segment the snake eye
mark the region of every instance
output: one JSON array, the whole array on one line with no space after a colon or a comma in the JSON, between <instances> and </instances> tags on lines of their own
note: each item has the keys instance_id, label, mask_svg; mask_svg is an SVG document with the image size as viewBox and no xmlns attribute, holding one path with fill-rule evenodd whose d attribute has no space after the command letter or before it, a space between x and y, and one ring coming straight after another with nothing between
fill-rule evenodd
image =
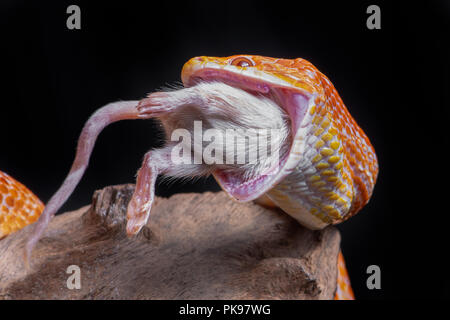
<instances>
[{"instance_id":1,"label":"snake eye","mask_svg":"<svg viewBox=\"0 0 450 320\"><path fill-rule=\"evenodd\" d=\"M237 57L231 61L231 65L233 65L241 67L250 67L255 65L255 63L250 59L243 57Z\"/></svg>"}]
</instances>

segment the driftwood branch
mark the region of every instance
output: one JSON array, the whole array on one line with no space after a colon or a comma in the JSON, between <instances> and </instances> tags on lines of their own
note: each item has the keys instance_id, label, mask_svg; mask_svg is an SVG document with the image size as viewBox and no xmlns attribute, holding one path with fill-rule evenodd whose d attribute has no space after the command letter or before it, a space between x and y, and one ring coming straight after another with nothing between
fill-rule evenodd
<instances>
[{"instance_id":1,"label":"driftwood branch","mask_svg":"<svg viewBox=\"0 0 450 320\"><path fill-rule=\"evenodd\" d=\"M337 266L340 237L337 229L330 227L320 231L311 231L304 228L284 213L264 208L252 203L238 203L231 200L223 193L180 194L167 198L156 198L149 223L135 238L127 238L125 230L126 206L134 190L134 185L110 186L94 193L92 205L57 216L53 219L45 236L38 244L33 254L31 268L26 270L22 258L23 248L30 226L0 241L0 299L332 299L336 288ZM66 272L70 265L80 266L81 289L71 289L67 288L67 280L71 275Z\"/></svg>"}]
</instances>

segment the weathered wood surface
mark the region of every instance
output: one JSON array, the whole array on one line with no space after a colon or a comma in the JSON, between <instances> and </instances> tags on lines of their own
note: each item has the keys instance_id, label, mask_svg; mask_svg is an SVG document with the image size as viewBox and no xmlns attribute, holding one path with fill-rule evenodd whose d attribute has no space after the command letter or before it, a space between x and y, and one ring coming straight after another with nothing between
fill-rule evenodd
<instances>
[{"instance_id":1,"label":"weathered wood surface","mask_svg":"<svg viewBox=\"0 0 450 320\"><path fill-rule=\"evenodd\" d=\"M126 207L134 189L134 185L111 186L95 193L92 205L57 216L53 219L45 236L38 244L33 254L30 269L25 268L23 261L23 248L30 226L0 241L0 299L332 299L336 288L337 266L340 239L339 232L333 226L321 231L311 231L302 227L286 214L251 203L238 203L231 200L223 193L180 194L167 198L156 198L149 222L137 237L127 238L125 230ZM70 275L65 272L70 265L78 265L81 271L81 289L67 289L67 280Z\"/></svg>"}]
</instances>

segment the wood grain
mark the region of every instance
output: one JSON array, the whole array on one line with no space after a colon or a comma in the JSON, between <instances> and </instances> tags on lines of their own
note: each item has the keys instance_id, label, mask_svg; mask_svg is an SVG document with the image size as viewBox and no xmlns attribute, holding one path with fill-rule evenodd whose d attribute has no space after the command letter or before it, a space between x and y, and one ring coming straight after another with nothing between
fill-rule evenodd
<instances>
[{"instance_id":1,"label":"wood grain","mask_svg":"<svg viewBox=\"0 0 450 320\"><path fill-rule=\"evenodd\" d=\"M280 211L265 208L253 203L238 203L231 200L223 193L178 194L168 198L156 198L148 225L135 238L127 238L125 230L126 218L126 208L134 189L134 185L110 186L95 192L92 205L57 216L51 222L46 234L36 246L29 269L25 268L23 260L23 247L32 224L0 241L0 299L333 299L336 288L337 269L340 235L336 228L328 227L321 231L311 231L300 226L296 221ZM69 265L78 265L81 270L81 289L68 289L66 283L69 276L66 272Z\"/></svg>"}]
</instances>

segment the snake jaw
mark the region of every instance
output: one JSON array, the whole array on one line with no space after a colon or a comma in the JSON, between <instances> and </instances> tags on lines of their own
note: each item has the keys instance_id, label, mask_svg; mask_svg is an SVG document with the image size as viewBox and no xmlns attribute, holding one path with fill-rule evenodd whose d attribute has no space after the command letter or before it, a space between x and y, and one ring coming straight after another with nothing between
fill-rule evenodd
<instances>
[{"instance_id":1,"label":"snake jaw","mask_svg":"<svg viewBox=\"0 0 450 320\"><path fill-rule=\"evenodd\" d=\"M289 151L285 156L280 158L277 164L271 167L252 180L244 180L238 176L233 176L227 172L216 170L213 174L215 178L223 190L227 192L231 197L239 201L244 202L254 200L271 190L293 170L301 160L301 156L303 151L303 143L301 138L305 130L301 129L303 119L307 111L313 100L313 96L298 92L285 88L271 88L270 91L272 97L283 110L289 115L291 136L291 145Z\"/></svg>"},{"instance_id":2,"label":"snake jaw","mask_svg":"<svg viewBox=\"0 0 450 320\"><path fill-rule=\"evenodd\" d=\"M183 68L183 82L186 87L194 85L200 81L219 81L231 86L245 90L256 95L263 95L273 100L288 115L290 120L291 142L290 150L286 156L279 158L279 161L254 178L246 181L243 177L226 172L218 169L213 172L213 175L223 190L230 196L236 200L242 202L252 201L266 193L276 185L295 168L300 160L301 139L299 139L299 134L302 134L301 124L307 111L311 106L316 95L300 88L294 87L278 82L271 83L269 78L264 79L251 77L242 72L238 73L220 68L200 68L196 70L187 71Z\"/></svg>"}]
</instances>

